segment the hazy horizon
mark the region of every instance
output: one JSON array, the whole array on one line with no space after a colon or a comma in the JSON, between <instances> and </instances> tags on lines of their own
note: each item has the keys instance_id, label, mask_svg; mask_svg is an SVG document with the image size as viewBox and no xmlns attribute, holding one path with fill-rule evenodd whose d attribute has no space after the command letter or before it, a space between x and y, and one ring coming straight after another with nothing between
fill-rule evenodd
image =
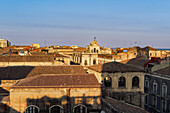
<instances>
[{"instance_id":1,"label":"hazy horizon","mask_svg":"<svg viewBox=\"0 0 170 113\"><path fill-rule=\"evenodd\" d=\"M77 45L83 47L89 44L93 40L93 36L98 38L96 39L101 46L114 48L117 47L129 47L138 46L142 47L149 46L156 48L170 48L170 6L169 8L170 0L159 1L161 0L138 0L140 1L132 0L108 0L107 2L103 0L86 0L82 1L76 0L68 0L62 1L50 0L31 0L27 1L21 0L0 0L0 37L8 40L16 45L29 45L32 43L39 43L43 46L45 46L45 40L47 45Z\"/></svg>"}]
</instances>

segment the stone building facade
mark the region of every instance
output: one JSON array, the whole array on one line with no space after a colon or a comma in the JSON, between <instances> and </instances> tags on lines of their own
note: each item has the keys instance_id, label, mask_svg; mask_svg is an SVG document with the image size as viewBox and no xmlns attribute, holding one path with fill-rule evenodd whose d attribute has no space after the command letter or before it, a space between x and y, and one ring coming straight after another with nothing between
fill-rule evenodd
<instances>
[{"instance_id":1,"label":"stone building facade","mask_svg":"<svg viewBox=\"0 0 170 113\"><path fill-rule=\"evenodd\" d=\"M10 46L11 44L8 40L4 39L0 39L0 47L3 48Z\"/></svg>"},{"instance_id":2,"label":"stone building facade","mask_svg":"<svg viewBox=\"0 0 170 113\"><path fill-rule=\"evenodd\" d=\"M99 65L89 66L87 70L88 73L94 73L98 79L98 80L102 80L101 81L105 87L103 91L103 96L107 96L120 100L133 104L138 105L136 106L144 107L144 70L143 68L131 65L119 63L120 62L110 62L102 65L101 64Z\"/></svg>"},{"instance_id":3,"label":"stone building facade","mask_svg":"<svg viewBox=\"0 0 170 113\"><path fill-rule=\"evenodd\" d=\"M93 112L94 113L99 113L101 109L101 84L99 83L94 75L42 75L38 76L24 79L21 80L12 87L10 91L10 113L19 113L17 112L24 113L57 113L55 112L64 113L73 113L71 112L78 113L89 113Z\"/></svg>"},{"instance_id":4,"label":"stone building facade","mask_svg":"<svg viewBox=\"0 0 170 113\"><path fill-rule=\"evenodd\" d=\"M91 45L89 45L85 48L78 48L74 50L73 55L73 62L77 63L84 66L89 66L97 64L99 64L98 55L101 54L111 54L112 52L110 48L104 48L100 47L100 46L96 40L94 40L89 44Z\"/></svg>"},{"instance_id":5,"label":"stone building facade","mask_svg":"<svg viewBox=\"0 0 170 113\"><path fill-rule=\"evenodd\" d=\"M159 113L169 113L170 111L170 66L153 72L147 73L145 76L145 106L145 110L150 111L148 112Z\"/></svg>"}]
</instances>

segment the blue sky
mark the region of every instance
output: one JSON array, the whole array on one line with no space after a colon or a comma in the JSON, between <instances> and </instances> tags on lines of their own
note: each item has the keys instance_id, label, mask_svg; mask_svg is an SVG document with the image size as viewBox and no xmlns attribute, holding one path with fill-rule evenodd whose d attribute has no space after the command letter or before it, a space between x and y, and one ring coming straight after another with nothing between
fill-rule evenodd
<instances>
[{"instance_id":1,"label":"blue sky","mask_svg":"<svg viewBox=\"0 0 170 113\"><path fill-rule=\"evenodd\" d=\"M12 42L12 43L21 45L23 44L40 43L43 47L46 39L46 45L75 45L84 46L90 43L93 39L93 37L97 37L97 39L100 45L108 47L126 47L138 45L143 47L149 45L158 48L170 48L170 0L0 0L0 37L5 38Z\"/></svg>"}]
</instances>

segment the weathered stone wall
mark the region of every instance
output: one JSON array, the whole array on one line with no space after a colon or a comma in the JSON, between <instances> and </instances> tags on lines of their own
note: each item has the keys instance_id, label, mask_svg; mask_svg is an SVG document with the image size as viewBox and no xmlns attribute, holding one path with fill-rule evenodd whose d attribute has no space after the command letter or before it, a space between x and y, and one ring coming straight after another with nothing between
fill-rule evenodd
<instances>
[{"instance_id":1,"label":"weathered stone wall","mask_svg":"<svg viewBox=\"0 0 170 113\"><path fill-rule=\"evenodd\" d=\"M104 79L107 75L108 76L112 78L112 87L110 88L107 89L112 91L113 93L113 91L116 92L137 92L141 91L139 92L144 92L144 73L138 72L129 72L125 73L103 73L103 77ZM125 77L126 79L126 87L124 88L119 88L118 85L118 81L121 76ZM139 88L133 88L132 85L132 78L136 76L139 77Z\"/></svg>"},{"instance_id":2,"label":"weathered stone wall","mask_svg":"<svg viewBox=\"0 0 170 113\"><path fill-rule=\"evenodd\" d=\"M63 107L65 111L65 112L69 112L66 110L70 110L72 111L76 104L77 105L81 104L83 105L87 105L89 106L85 106L89 109L101 109L100 96L101 98L101 92L100 88L58 88L26 88L22 89L11 89L10 92L10 103L11 109L10 113L16 113L18 112L23 113L29 105L35 105L39 107L41 111L48 111L50 106L55 105L59 105Z\"/></svg>"}]
</instances>

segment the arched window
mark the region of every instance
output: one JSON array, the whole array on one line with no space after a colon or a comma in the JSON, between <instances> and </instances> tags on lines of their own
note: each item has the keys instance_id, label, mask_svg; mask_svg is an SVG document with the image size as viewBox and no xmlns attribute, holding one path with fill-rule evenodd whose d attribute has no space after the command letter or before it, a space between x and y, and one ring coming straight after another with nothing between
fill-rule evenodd
<instances>
[{"instance_id":1,"label":"arched window","mask_svg":"<svg viewBox=\"0 0 170 113\"><path fill-rule=\"evenodd\" d=\"M96 52L96 48L94 48L94 54Z\"/></svg>"},{"instance_id":2,"label":"arched window","mask_svg":"<svg viewBox=\"0 0 170 113\"><path fill-rule=\"evenodd\" d=\"M87 109L86 106L82 105L77 105L76 107L75 105L73 112L76 113L87 113Z\"/></svg>"},{"instance_id":3,"label":"arched window","mask_svg":"<svg viewBox=\"0 0 170 113\"><path fill-rule=\"evenodd\" d=\"M96 64L96 59L93 59L93 64Z\"/></svg>"},{"instance_id":4,"label":"arched window","mask_svg":"<svg viewBox=\"0 0 170 113\"><path fill-rule=\"evenodd\" d=\"M98 49L97 52L98 54Z\"/></svg>"},{"instance_id":5,"label":"arched window","mask_svg":"<svg viewBox=\"0 0 170 113\"><path fill-rule=\"evenodd\" d=\"M121 76L123 77L120 77L118 82L119 82L118 86L121 87L126 87L126 81L125 77Z\"/></svg>"},{"instance_id":6,"label":"arched window","mask_svg":"<svg viewBox=\"0 0 170 113\"><path fill-rule=\"evenodd\" d=\"M26 108L26 113L39 113L39 108L38 107L34 105L31 105Z\"/></svg>"},{"instance_id":7,"label":"arched window","mask_svg":"<svg viewBox=\"0 0 170 113\"><path fill-rule=\"evenodd\" d=\"M105 78L104 79L104 83L105 87L112 87L112 78L108 76Z\"/></svg>"},{"instance_id":8,"label":"arched window","mask_svg":"<svg viewBox=\"0 0 170 113\"><path fill-rule=\"evenodd\" d=\"M54 105L49 108L49 113L63 113L63 107L62 107L58 105Z\"/></svg>"},{"instance_id":9,"label":"arched window","mask_svg":"<svg viewBox=\"0 0 170 113\"><path fill-rule=\"evenodd\" d=\"M87 60L85 60L84 64L86 67L87 63Z\"/></svg>"},{"instance_id":10,"label":"arched window","mask_svg":"<svg viewBox=\"0 0 170 113\"><path fill-rule=\"evenodd\" d=\"M139 87L139 77L135 76L134 78L133 76L132 83L132 87Z\"/></svg>"}]
</instances>

